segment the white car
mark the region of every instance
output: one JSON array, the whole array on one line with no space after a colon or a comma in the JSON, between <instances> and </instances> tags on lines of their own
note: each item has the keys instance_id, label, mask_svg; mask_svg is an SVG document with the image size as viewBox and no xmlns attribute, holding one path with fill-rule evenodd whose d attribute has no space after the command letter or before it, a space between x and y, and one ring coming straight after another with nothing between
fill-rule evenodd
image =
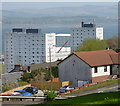
<instances>
[{"instance_id":1,"label":"white car","mask_svg":"<svg viewBox=\"0 0 120 106\"><path fill-rule=\"evenodd\" d=\"M12 95L20 95L20 92L14 91L14 92L10 94Z\"/></svg>"},{"instance_id":2,"label":"white car","mask_svg":"<svg viewBox=\"0 0 120 106\"><path fill-rule=\"evenodd\" d=\"M67 90L71 90L75 89L71 86L63 86L65 87L61 87L60 90L61 94L63 92L66 92Z\"/></svg>"}]
</instances>

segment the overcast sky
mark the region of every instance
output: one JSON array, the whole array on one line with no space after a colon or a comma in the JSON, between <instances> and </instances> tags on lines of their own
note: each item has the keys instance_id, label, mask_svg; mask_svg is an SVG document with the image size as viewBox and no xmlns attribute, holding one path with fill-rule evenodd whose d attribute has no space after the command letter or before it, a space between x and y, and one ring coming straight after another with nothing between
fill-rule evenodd
<instances>
[{"instance_id":1,"label":"overcast sky","mask_svg":"<svg viewBox=\"0 0 120 106\"><path fill-rule=\"evenodd\" d=\"M58 2L56 1L61 2L118 2L120 0L0 0L3 2Z\"/></svg>"},{"instance_id":2,"label":"overcast sky","mask_svg":"<svg viewBox=\"0 0 120 106\"><path fill-rule=\"evenodd\" d=\"M2 9L5 10L20 9L43 9L47 8L62 7L75 7L85 5L98 5L96 6L101 5L99 6L103 5L101 6L106 5L113 5L111 6L116 5L117 5L117 2L113 3L109 2L98 2L100 3L96 2L85 2L87 3L80 2L82 3L78 2L80 3L76 2L78 3L74 2L58 2L60 3L56 2L37 2L39 3L33 2L3 2L2 5Z\"/></svg>"}]
</instances>

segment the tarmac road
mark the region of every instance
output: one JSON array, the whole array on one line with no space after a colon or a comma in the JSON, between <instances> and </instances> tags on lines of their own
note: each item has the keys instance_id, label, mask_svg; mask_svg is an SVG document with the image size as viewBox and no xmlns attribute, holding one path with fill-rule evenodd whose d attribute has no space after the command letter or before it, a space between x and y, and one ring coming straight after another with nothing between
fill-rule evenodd
<instances>
[{"instance_id":1,"label":"tarmac road","mask_svg":"<svg viewBox=\"0 0 120 106\"><path fill-rule=\"evenodd\" d=\"M100 93L107 92L111 92L120 91L120 89L118 89L118 84L113 84L115 85L112 85L104 87L91 90L78 93L70 95L71 96L79 96L86 95L94 93ZM67 97L69 97L68 95ZM120 86L120 85L119 84L119 86Z\"/></svg>"}]
</instances>

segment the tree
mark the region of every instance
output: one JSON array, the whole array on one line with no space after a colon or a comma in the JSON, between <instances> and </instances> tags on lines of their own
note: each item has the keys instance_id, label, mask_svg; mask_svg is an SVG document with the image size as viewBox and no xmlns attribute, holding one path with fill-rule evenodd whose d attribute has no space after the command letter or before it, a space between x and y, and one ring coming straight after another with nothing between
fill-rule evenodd
<instances>
[{"instance_id":1,"label":"tree","mask_svg":"<svg viewBox=\"0 0 120 106\"><path fill-rule=\"evenodd\" d=\"M52 66L52 76L53 78L57 78L58 76L58 67L56 67ZM46 70L44 70L45 74L45 79L46 81L50 80L50 68Z\"/></svg>"},{"instance_id":2,"label":"tree","mask_svg":"<svg viewBox=\"0 0 120 106\"><path fill-rule=\"evenodd\" d=\"M105 50L108 46L105 40L103 40L92 38L88 38L90 39L86 39L82 42L84 43L82 44L77 48L79 49L75 51L77 52L84 51L88 51L101 50Z\"/></svg>"},{"instance_id":3,"label":"tree","mask_svg":"<svg viewBox=\"0 0 120 106\"><path fill-rule=\"evenodd\" d=\"M113 37L107 40L106 41L108 45L109 48L112 49L118 48L118 42L120 39L119 37L119 40L117 36L115 37Z\"/></svg>"}]
</instances>

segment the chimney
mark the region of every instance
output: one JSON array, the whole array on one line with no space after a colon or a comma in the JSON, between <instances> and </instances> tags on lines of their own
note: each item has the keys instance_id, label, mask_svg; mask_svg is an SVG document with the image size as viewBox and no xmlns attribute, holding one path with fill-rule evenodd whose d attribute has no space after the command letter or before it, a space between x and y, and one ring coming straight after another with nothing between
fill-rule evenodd
<instances>
[{"instance_id":1,"label":"chimney","mask_svg":"<svg viewBox=\"0 0 120 106\"><path fill-rule=\"evenodd\" d=\"M83 28L84 26L84 22L82 20L81 25Z\"/></svg>"}]
</instances>

